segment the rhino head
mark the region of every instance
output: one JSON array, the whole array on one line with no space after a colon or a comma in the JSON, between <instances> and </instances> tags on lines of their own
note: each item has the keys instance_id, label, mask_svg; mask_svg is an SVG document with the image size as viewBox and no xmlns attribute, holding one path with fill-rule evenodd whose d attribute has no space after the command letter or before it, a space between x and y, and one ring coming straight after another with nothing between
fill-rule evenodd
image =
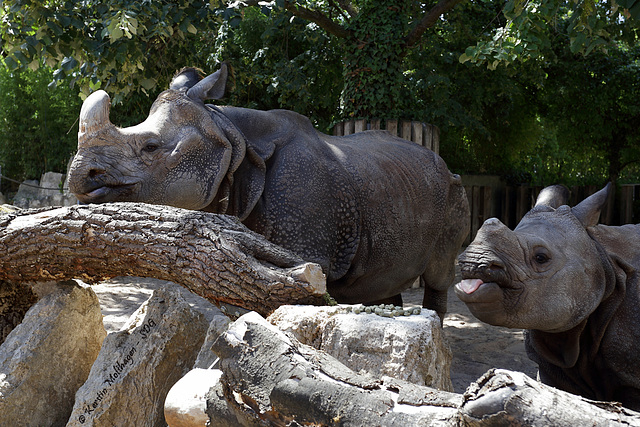
<instances>
[{"instance_id":1,"label":"rhino head","mask_svg":"<svg viewBox=\"0 0 640 427\"><path fill-rule=\"evenodd\" d=\"M611 283L611 267L607 268L606 257L602 253L602 249L590 235L589 228L596 224L610 188L610 184L571 209L567 205L558 206L563 198L548 191L542 192L536 205L521 221L513 231L496 219L489 219L483 225L474 240L458 258L463 279L455 288L457 296L467 305L474 316L489 324L514 328L532 329L555 333L567 331L577 326L596 309L609 290L606 286Z\"/></svg>"},{"instance_id":2,"label":"rhino head","mask_svg":"<svg viewBox=\"0 0 640 427\"><path fill-rule=\"evenodd\" d=\"M224 94L228 71L225 63L219 71L203 79L193 68L185 69L174 78L169 89L161 93L153 104L146 121L132 127L118 128L109 121L110 99L106 92L99 90L90 95L84 102L80 112L78 142L78 150L70 168L69 187L81 203L99 203L117 201L130 201L169 205L177 207L226 213L234 173L245 158L246 142L241 132L212 107L204 104L204 99L220 99ZM232 214L246 217L251 206L247 205ZM255 188L253 198L257 199L261 189Z\"/></svg>"}]
</instances>

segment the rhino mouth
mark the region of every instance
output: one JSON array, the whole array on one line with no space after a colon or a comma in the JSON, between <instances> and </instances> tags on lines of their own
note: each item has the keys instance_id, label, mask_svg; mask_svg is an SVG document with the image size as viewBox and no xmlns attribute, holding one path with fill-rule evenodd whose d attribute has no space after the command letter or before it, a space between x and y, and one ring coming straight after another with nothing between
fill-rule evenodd
<instances>
[{"instance_id":1,"label":"rhino mouth","mask_svg":"<svg viewBox=\"0 0 640 427\"><path fill-rule=\"evenodd\" d=\"M520 299L523 288L509 279L506 269L502 266L496 264L482 268L466 269L462 265L462 280L454 287L457 297L464 302L475 317L486 323L497 326L509 326L510 322L508 313L511 306Z\"/></svg>"},{"instance_id":2,"label":"rhino mouth","mask_svg":"<svg viewBox=\"0 0 640 427\"><path fill-rule=\"evenodd\" d=\"M134 193L135 183L124 183L120 184L116 184L102 185L83 193L76 193L75 195L81 203L103 203L118 200L122 201L124 197L126 197Z\"/></svg>"},{"instance_id":3,"label":"rhino mouth","mask_svg":"<svg viewBox=\"0 0 640 427\"><path fill-rule=\"evenodd\" d=\"M494 303L502 299L504 291L511 291L517 289L509 278L505 269L501 266L493 266L478 270L463 268L461 272L462 280L454 286L456 293L461 300L466 303Z\"/></svg>"}]
</instances>

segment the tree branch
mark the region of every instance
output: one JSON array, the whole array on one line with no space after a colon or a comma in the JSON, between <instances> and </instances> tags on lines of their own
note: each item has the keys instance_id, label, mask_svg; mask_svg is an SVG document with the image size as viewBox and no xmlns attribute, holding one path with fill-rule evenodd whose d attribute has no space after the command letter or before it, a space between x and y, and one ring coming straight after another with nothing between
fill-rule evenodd
<instances>
[{"instance_id":1,"label":"tree branch","mask_svg":"<svg viewBox=\"0 0 640 427\"><path fill-rule=\"evenodd\" d=\"M414 29L407 35L405 44L408 49L418 44L424 32L435 24L440 16L446 13L463 0L442 0L430 10L427 13L418 23Z\"/></svg>"},{"instance_id":2,"label":"tree branch","mask_svg":"<svg viewBox=\"0 0 640 427\"><path fill-rule=\"evenodd\" d=\"M90 283L117 276L132 276L151 277L172 281L217 304L226 303L267 315L282 304L323 304L323 297L326 291L324 275L318 265L305 262L297 256L269 242L261 236L252 232L232 217L163 206L127 203L115 203L17 212L0 216L0 279L15 282L57 280L79 278Z\"/></svg>"},{"instance_id":3,"label":"tree branch","mask_svg":"<svg viewBox=\"0 0 640 427\"><path fill-rule=\"evenodd\" d=\"M335 22L322 13L317 11L306 8L298 5L294 2L289 1L285 1L285 9L292 13L294 15L300 18L313 22L326 31L331 34L341 38L349 38L352 36L352 32L341 25Z\"/></svg>"}]
</instances>

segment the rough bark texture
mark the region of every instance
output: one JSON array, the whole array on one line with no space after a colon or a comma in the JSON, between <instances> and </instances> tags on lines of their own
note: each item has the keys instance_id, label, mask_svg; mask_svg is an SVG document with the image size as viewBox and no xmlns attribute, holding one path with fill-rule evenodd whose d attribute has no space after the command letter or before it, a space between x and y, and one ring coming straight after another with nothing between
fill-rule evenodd
<instances>
[{"instance_id":1,"label":"rough bark texture","mask_svg":"<svg viewBox=\"0 0 640 427\"><path fill-rule=\"evenodd\" d=\"M217 340L212 349L220 357L221 379L207 394L207 410L212 426L259 425L336 425L351 426L372 425L395 426L424 425L455 426L575 426L579 425L608 426L640 425L640 414L614 404L591 401L544 385L519 372L491 370L470 387L464 395L447 392L387 377L377 378L356 373L325 353L299 343L295 338L286 335L255 313L250 313L241 317Z\"/></svg>"},{"instance_id":2,"label":"rough bark texture","mask_svg":"<svg viewBox=\"0 0 640 427\"><path fill-rule=\"evenodd\" d=\"M131 275L174 281L195 293L217 304L228 303L267 315L282 304L322 304L326 288L324 276L319 266L305 262L295 255L269 242L259 235L250 231L234 218L226 216L162 206L128 203L114 203L16 212L0 216L0 279L18 282L79 278L89 283L112 277Z\"/></svg>"},{"instance_id":3,"label":"rough bark texture","mask_svg":"<svg viewBox=\"0 0 640 427\"><path fill-rule=\"evenodd\" d=\"M545 385L532 379L523 373L497 369L492 369L468 388L464 396L466 400L460 409L461 416L467 426L505 425L514 426L551 426L562 427L585 426L640 426L640 414L614 403L592 401Z\"/></svg>"}]
</instances>

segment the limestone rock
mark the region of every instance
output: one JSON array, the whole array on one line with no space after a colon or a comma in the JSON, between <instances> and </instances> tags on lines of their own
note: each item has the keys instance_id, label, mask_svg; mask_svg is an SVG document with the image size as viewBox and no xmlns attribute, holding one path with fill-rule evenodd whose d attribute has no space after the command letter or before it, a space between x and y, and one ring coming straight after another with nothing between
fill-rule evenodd
<instances>
[{"instance_id":1,"label":"limestone rock","mask_svg":"<svg viewBox=\"0 0 640 427\"><path fill-rule=\"evenodd\" d=\"M29 200L38 198L39 194L39 180L26 180L21 184L20 183L19 188L14 198L14 204L19 206L18 201Z\"/></svg>"},{"instance_id":2,"label":"limestone rock","mask_svg":"<svg viewBox=\"0 0 640 427\"><path fill-rule=\"evenodd\" d=\"M0 348L0 425L56 426L65 424L73 407L74 395L86 379L106 334L102 322L102 317L97 297L91 289L79 286L75 281L60 283L56 290L38 301L26 314L23 320L9 335Z\"/></svg>"},{"instance_id":3,"label":"limestone rock","mask_svg":"<svg viewBox=\"0 0 640 427\"><path fill-rule=\"evenodd\" d=\"M203 315L193 310L175 290L161 288L154 291L151 297L132 316L129 322L119 331L108 335L86 382L78 391L68 426L165 426L163 411L165 397L172 386L190 370L204 339L208 324Z\"/></svg>"},{"instance_id":4,"label":"limestone rock","mask_svg":"<svg viewBox=\"0 0 640 427\"><path fill-rule=\"evenodd\" d=\"M450 376L451 352L445 341L437 314L429 310L422 310L420 315L402 316L389 318L371 314L347 312L346 306L321 307L311 306L282 306L266 319L284 331L292 333L298 341L328 353L356 372L366 372L377 378L387 376L452 392L452 386Z\"/></svg>"},{"instance_id":5,"label":"limestone rock","mask_svg":"<svg viewBox=\"0 0 640 427\"><path fill-rule=\"evenodd\" d=\"M164 411L165 419L169 427L204 427L209 418L205 412L206 408L205 396L213 385L217 384L222 374L221 370L213 369L193 369L177 382L171 389L167 395L165 402Z\"/></svg>"},{"instance_id":6,"label":"limestone rock","mask_svg":"<svg viewBox=\"0 0 640 427\"><path fill-rule=\"evenodd\" d=\"M194 368L209 369L213 367L217 361L217 357L211 349L212 345L221 334L226 331L230 323L230 319L226 316L222 314L214 316L209 325L209 326L204 343L200 351L194 364Z\"/></svg>"},{"instance_id":7,"label":"limestone rock","mask_svg":"<svg viewBox=\"0 0 640 427\"><path fill-rule=\"evenodd\" d=\"M45 172L41 177L40 183L40 187L38 193L38 197L41 198L49 197L58 195L62 195L62 184L66 175L54 172Z\"/></svg>"}]
</instances>

